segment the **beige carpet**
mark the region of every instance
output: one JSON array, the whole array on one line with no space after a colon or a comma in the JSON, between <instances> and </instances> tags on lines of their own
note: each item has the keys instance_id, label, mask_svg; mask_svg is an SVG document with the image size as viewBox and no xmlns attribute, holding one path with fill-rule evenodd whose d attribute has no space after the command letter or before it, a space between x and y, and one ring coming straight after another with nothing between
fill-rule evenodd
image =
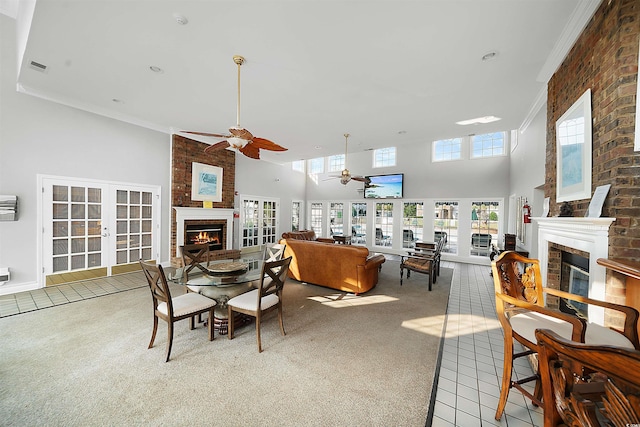
<instances>
[{"instance_id":1,"label":"beige carpet","mask_svg":"<svg viewBox=\"0 0 640 427\"><path fill-rule=\"evenodd\" d=\"M233 341L222 335L209 343L205 327L188 331L188 320L178 323L170 362L164 363L166 324L161 321L155 347L147 349L152 323L150 294L147 287L0 319L0 426L90 426L94 425L187 426L425 426L452 274L452 270L444 268L432 292L427 291L426 276L415 274L400 287L398 261L385 262L378 286L364 295L354 296L289 280L285 288L285 327L288 335L281 337L275 315L265 319L262 338L264 353L257 353L254 324L239 329Z\"/></svg>"}]
</instances>

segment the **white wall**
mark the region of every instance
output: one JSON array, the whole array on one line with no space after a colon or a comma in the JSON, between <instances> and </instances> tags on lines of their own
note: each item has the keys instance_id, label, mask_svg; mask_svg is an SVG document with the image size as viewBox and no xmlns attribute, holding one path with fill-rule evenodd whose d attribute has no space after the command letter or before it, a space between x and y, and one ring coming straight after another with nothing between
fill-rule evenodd
<instances>
[{"instance_id":1,"label":"white wall","mask_svg":"<svg viewBox=\"0 0 640 427\"><path fill-rule=\"evenodd\" d=\"M36 176L42 174L162 186L162 238L160 246L162 261L168 260L170 232L170 136L64 106L16 92L16 59L15 20L0 14L1 47L0 56L0 194L18 195L19 201L19 221L0 222L0 267L10 267L12 279L3 288L34 284L37 280L36 261L40 255L37 250L37 203L39 195Z\"/></svg>"},{"instance_id":2,"label":"white wall","mask_svg":"<svg viewBox=\"0 0 640 427\"><path fill-rule=\"evenodd\" d=\"M280 214L278 228L278 236L291 229L292 200L305 200L306 183L305 174L291 170L291 163L280 165L264 161L255 160L239 154L236 157L236 175L235 179L237 196L235 202L235 208L239 210L239 196L258 196L280 199Z\"/></svg>"},{"instance_id":3,"label":"white wall","mask_svg":"<svg viewBox=\"0 0 640 427\"><path fill-rule=\"evenodd\" d=\"M545 102L531 122L524 131L519 133L517 145L511 154L511 170L515 172L511 173L509 194L518 197L526 197L532 209L532 217L541 216L543 208L545 176L546 148L546 122L547 118ZM525 225L526 234L524 243L518 246L530 252L529 256L537 259L537 226L534 222Z\"/></svg>"}]
</instances>

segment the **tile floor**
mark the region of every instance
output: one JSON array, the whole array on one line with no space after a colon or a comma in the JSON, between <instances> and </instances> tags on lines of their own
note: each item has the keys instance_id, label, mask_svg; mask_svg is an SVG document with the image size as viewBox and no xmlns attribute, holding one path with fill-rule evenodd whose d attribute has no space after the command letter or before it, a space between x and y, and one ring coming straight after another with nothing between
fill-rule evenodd
<instances>
[{"instance_id":1,"label":"tile floor","mask_svg":"<svg viewBox=\"0 0 640 427\"><path fill-rule=\"evenodd\" d=\"M443 262L442 267L454 269L443 342L442 357L439 369L431 425L435 427L463 427L486 426L530 427L543 425L541 409L532 407L517 390L511 393L502 421L494 421L494 414L497 403L502 369L503 342L502 331L495 315L495 304L493 294L493 281L489 274L490 267L449 262ZM141 287L147 286L141 271L106 278L73 283L32 291L0 296L0 317L15 315L49 307ZM526 361L521 360L514 375L531 376L531 369Z\"/></svg>"}]
</instances>

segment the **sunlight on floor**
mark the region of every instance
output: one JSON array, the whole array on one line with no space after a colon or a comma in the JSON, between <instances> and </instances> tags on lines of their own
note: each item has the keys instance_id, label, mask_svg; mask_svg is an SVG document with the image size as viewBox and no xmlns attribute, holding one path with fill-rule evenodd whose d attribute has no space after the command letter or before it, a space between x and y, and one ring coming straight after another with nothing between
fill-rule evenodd
<instances>
[{"instance_id":1,"label":"sunlight on floor","mask_svg":"<svg viewBox=\"0 0 640 427\"><path fill-rule=\"evenodd\" d=\"M448 325L457 325L456 329L448 327L444 335L448 338L459 336L472 335L475 333L484 332L497 329L501 329L501 326L498 320L494 318L493 319L475 315L465 314L449 314Z\"/></svg>"},{"instance_id":2,"label":"sunlight on floor","mask_svg":"<svg viewBox=\"0 0 640 427\"><path fill-rule=\"evenodd\" d=\"M340 308L358 306L382 303L397 301L397 298L383 295L359 296L352 294L335 294L331 295L310 297L308 299L315 301L327 306L335 308Z\"/></svg>"},{"instance_id":3,"label":"sunlight on floor","mask_svg":"<svg viewBox=\"0 0 640 427\"><path fill-rule=\"evenodd\" d=\"M440 316L435 316L413 319L402 322L401 326L405 328L409 329L426 334L438 337L442 337L442 332L443 326L445 319L445 315L438 315Z\"/></svg>"}]
</instances>

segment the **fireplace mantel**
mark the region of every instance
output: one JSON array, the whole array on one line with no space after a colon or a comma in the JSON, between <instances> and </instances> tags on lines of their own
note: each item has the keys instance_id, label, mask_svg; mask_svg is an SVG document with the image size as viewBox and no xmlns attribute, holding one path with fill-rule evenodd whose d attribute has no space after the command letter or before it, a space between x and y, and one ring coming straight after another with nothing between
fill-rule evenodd
<instances>
[{"instance_id":1,"label":"fireplace mantel","mask_svg":"<svg viewBox=\"0 0 640 427\"><path fill-rule=\"evenodd\" d=\"M549 243L554 243L589 253L589 298L605 301L606 269L597 263L597 258L607 258L609 245L609 229L615 218L563 217L536 217L531 219L538 224L538 254L543 282L545 286L548 278ZM604 325L604 310L600 307L589 306L589 321Z\"/></svg>"},{"instance_id":2,"label":"fireplace mantel","mask_svg":"<svg viewBox=\"0 0 640 427\"><path fill-rule=\"evenodd\" d=\"M233 247L233 209L215 208L174 207L173 208L176 212L176 256L180 256L179 251L179 247L184 245L184 224L185 220L226 220L226 249L230 251Z\"/></svg>"}]
</instances>

